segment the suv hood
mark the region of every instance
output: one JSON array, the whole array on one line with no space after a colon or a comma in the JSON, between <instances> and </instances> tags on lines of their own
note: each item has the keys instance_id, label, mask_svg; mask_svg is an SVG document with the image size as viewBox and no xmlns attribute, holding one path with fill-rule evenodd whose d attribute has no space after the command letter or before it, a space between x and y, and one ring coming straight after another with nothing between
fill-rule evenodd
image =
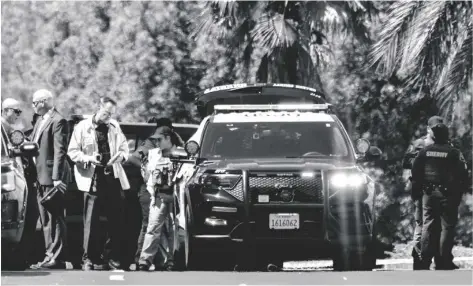
<instances>
[{"instance_id":1,"label":"suv hood","mask_svg":"<svg viewBox=\"0 0 473 286\"><path fill-rule=\"evenodd\" d=\"M298 158L291 158L283 159L241 159L213 161L206 161L201 163L200 166L210 169L249 170L281 171L319 170L329 170L339 168L355 167L355 163L332 159Z\"/></svg>"}]
</instances>

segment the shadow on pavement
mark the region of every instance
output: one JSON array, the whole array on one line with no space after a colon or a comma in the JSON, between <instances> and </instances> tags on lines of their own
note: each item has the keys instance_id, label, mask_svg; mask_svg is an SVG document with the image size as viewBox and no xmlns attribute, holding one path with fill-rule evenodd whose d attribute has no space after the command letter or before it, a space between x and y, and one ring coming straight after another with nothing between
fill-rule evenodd
<instances>
[{"instance_id":1,"label":"shadow on pavement","mask_svg":"<svg viewBox=\"0 0 473 286\"><path fill-rule=\"evenodd\" d=\"M28 277L43 276L47 276L51 274L50 272L44 271L1 271L1 277L14 276Z\"/></svg>"}]
</instances>

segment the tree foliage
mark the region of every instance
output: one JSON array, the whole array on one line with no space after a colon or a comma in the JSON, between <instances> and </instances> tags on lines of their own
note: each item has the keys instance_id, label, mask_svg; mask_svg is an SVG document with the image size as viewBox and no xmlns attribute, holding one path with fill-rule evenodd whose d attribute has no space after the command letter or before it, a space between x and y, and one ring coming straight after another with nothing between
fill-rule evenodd
<instances>
[{"instance_id":1,"label":"tree foliage","mask_svg":"<svg viewBox=\"0 0 473 286\"><path fill-rule=\"evenodd\" d=\"M237 57L244 65L247 79L255 53L259 53L256 62L257 67L256 82L285 82L317 87L323 91L323 86L317 68L331 60L329 34L339 36L349 34L353 34L364 40L369 40L369 32L365 22L368 18L374 14L375 9L371 2L353 1L340 2L320 1L213 1L207 3L196 26L196 36L201 37L214 37L226 40L231 51L238 53Z\"/></svg>"},{"instance_id":2,"label":"tree foliage","mask_svg":"<svg viewBox=\"0 0 473 286\"><path fill-rule=\"evenodd\" d=\"M423 89L427 95L434 97L444 116L451 116L453 107L458 98L468 89L469 82L472 78L473 64L473 3L469 1L398 1L391 5L378 40L373 46L370 61L378 66L380 72L388 76L394 75L400 78L411 88Z\"/></svg>"},{"instance_id":3,"label":"tree foliage","mask_svg":"<svg viewBox=\"0 0 473 286\"><path fill-rule=\"evenodd\" d=\"M95 112L97 98L105 95L116 99L119 105L118 120L143 121L152 116L168 116L177 122L200 122L192 100L202 89L221 84L248 82L271 82L294 83L315 87L324 91L353 139L366 138L384 151L382 161L366 167L383 188L377 199L381 238L387 242L411 240L413 228L413 206L402 182L401 158L411 141L425 134L427 117L444 112L450 123L454 144L461 149L470 165L472 160L472 126L471 95L473 89L471 47L471 2L425 2L405 1L383 2L353 1L295 1L129 2L58 2L21 2L2 2L2 96L17 98L25 103L23 124L27 126L32 117L31 96L36 89L47 88L56 93L56 105L65 115ZM460 208L461 219L458 225L458 238L466 245L471 245L472 211L470 194ZM368 67L368 63L376 64L377 70Z\"/></svg>"}]
</instances>

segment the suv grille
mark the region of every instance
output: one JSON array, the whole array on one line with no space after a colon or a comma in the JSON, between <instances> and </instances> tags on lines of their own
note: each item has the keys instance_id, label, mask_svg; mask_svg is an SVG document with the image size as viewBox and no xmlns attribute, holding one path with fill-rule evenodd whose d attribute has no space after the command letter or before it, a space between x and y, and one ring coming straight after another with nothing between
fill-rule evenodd
<instances>
[{"instance_id":1,"label":"suv grille","mask_svg":"<svg viewBox=\"0 0 473 286\"><path fill-rule=\"evenodd\" d=\"M255 174L251 174L249 178L250 200L252 202L258 202L258 195L264 194L268 194L270 202L279 202L283 203L289 201L284 201L280 193L282 189L287 189L293 191L294 195L292 200L289 202L312 203L323 203L323 190L321 173L317 172L313 178L302 178L298 175L284 177L280 177L269 174L266 176L255 176Z\"/></svg>"},{"instance_id":2,"label":"suv grille","mask_svg":"<svg viewBox=\"0 0 473 286\"><path fill-rule=\"evenodd\" d=\"M243 201L243 179L240 179L239 181L234 188L230 189L225 189L225 191L240 201Z\"/></svg>"}]
</instances>

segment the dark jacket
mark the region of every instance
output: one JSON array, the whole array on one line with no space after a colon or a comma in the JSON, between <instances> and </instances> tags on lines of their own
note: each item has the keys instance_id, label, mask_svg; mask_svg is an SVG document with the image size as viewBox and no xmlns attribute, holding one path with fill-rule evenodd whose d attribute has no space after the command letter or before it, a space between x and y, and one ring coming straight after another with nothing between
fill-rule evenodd
<instances>
[{"instance_id":1,"label":"dark jacket","mask_svg":"<svg viewBox=\"0 0 473 286\"><path fill-rule=\"evenodd\" d=\"M38 176L38 182L42 185L53 185L53 181L60 180L67 184L69 184L71 180L71 169L67 157L67 150L69 134L68 123L64 117L54 109L53 109L49 118L47 118L41 130L39 130L42 120L38 120L35 125L31 136L31 140L34 140L35 136L39 136L37 142L39 146L39 155L36 159L36 168Z\"/></svg>"},{"instance_id":2,"label":"dark jacket","mask_svg":"<svg viewBox=\"0 0 473 286\"><path fill-rule=\"evenodd\" d=\"M412 197L417 198L421 196L423 192L423 187L429 184L441 185L446 187L448 189L449 195L461 196L462 193L466 191L468 176L467 166L466 165L465 160L461 152L448 144L433 144L422 149L414 161L412 169Z\"/></svg>"}]
</instances>

